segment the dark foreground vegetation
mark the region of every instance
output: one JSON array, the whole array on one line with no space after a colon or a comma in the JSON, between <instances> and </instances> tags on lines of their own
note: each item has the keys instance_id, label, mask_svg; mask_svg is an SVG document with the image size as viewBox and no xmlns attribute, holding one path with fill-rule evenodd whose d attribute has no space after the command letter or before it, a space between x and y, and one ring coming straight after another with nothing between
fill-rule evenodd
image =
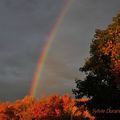
<instances>
[{"instance_id":1,"label":"dark foreground vegetation","mask_svg":"<svg viewBox=\"0 0 120 120\"><path fill-rule=\"evenodd\" d=\"M76 85L77 88L73 90L74 95L75 93L76 98L81 98L84 96L86 96L91 99L88 103L88 107L90 112L93 112L96 117L96 119L103 120L109 120L120 119L120 13L115 17L113 18L113 22L104 30L97 29L95 33L94 37L90 46L90 56L86 61L83 67L80 68L80 71L85 72L86 76L84 80L76 80Z\"/></svg>"}]
</instances>

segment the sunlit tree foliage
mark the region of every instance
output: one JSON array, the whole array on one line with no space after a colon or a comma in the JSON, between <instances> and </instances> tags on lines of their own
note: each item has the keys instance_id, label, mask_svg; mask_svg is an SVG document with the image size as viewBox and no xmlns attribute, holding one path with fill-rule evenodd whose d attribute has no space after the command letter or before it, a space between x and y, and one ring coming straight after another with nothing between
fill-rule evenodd
<instances>
[{"instance_id":1,"label":"sunlit tree foliage","mask_svg":"<svg viewBox=\"0 0 120 120\"><path fill-rule=\"evenodd\" d=\"M21 100L18 100L14 102L9 102L0 103L0 120L83 120L87 119L94 120L94 118L89 112L86 106L84 101L78 101L72 98L68 95L61 96L55 95L54 96L46 97L48 98L43 98L39 100L33 99L33 97L28 96Z\"/></svg>"}]
</instances>

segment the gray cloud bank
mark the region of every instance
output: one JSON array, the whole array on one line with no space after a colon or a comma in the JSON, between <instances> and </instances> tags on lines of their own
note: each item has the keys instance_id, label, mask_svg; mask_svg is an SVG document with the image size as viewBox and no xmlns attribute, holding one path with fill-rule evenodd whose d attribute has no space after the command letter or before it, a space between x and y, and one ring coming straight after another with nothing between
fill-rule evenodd
<instances>
[{"instance_id":1,"label":"gray cloud bank","mask_svg":"<svg viewBox=\"0 0 120 120\"><path fill-rule=\"evenodd\" d=\"M46 62L46 67L44 70L43 78L41 79L38 92L38 96L45 95L49 95L55 93L63 94L64 93L70 93L72 96L72 88L74 88L75 84L74 82L75 78L83 78L83 74L78 71L79 67L83 64L86 57L88 56L89 52L89 46L91 42L96 28L105 29L108 24L112 22L112 19L117 13L120 9L120 1L118 0L117 1L111 0L98 0L100 1L92 0L73 0L73 2L61 25L60 26L56 37L49 52L48 58Z\"/></svg>"},{"instance_id":2,"label":"gray cloud bank","mask_svg":"<svg viewBox=\"0 0 120 120\"><path fill-rule=\"evenodd\" d=\"M63 5L63 0L59 1L53 0L47 1L49 0L0 0L0 97L1 95L0 100L15 100L16 98L20 98L27 94L31 85L32 80L34 71L35 70L37 61L39 57L44 44L46 40L48 34L51 29L60 10L62 5Z\"/></svg>"}]
</instances>

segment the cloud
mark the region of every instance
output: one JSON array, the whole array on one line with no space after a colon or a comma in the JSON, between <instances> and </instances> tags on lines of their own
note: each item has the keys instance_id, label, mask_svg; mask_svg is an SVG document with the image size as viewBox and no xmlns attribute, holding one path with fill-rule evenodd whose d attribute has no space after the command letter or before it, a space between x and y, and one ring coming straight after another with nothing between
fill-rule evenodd
<instances>
[{"instance_id":1,"label":"cloud","mask_svg":"<svg viewBox=\"0 0 120 120\"><path fill-rule=\"evenodd\" d=\"M48 34L51 29L60 10L62 5L63 5L63 0L59 1L54 0L50 0L49 2L46 0L18 0L20 1L12 0L1 0L0 3L0 17L1 15L0 24L0 76L0 81L1 89L0 95L2 100L6 95L6 98L11 100L15 98L20 98L20 97L25 95L25 93L27 94L32 82L34 71L36 67L37 62L44 44L48 35Z\"/></svg>"},{"instance_id":2,"label":"cloud","mask_svg":"<svg viewBox=\"0 0 120 120\"><path fill-rule=\"evenodd\" d=\"M59 15L61 7L64 5L64 0L18 0L0 0L0 35L0 97L1 101L5 99L11 100L23 97L27 93L29 88L30 88L34 72L35 71L37 62L48 36L48 34L51 30L55 22L57 16ZM43 78L40 82L40 93L38 89L38 95L39 97L42 91L46 91L49 95L49 93L54 91L59 93L70 92L74 83L74 79L76 76L80 76L78 70L80 66L83 62L85 57L88 56L89 50L89 45L92 39L94 32L95 28L105 28L107 24L112 21L112 17L116 14L120 7L120 0L103 0L99 1L93 0L90 1L86 0L75 0L72 4L62 23L59 28L57 35L53 43L49 52L48 58L46 62L46 67L43 74Z\"/></svg>"},{"instance_id":3,"label":"cloud","mask_svg":"<svg viewBox=\"0 0 120 120\"><path fill-rule=\"evenodd\" d=\"M54 40L48 55L46 63L46 66L42 75L43 76L40 82L39 88L38 91L38 95L39 97L41 93L48 94L48 95L53 92L61 93L68 92L72 91L72 89L75 83L74 84L74 79L77 78L82 78L83 74L78 71L79 67L83 64L85 58L88 56L89 52L89 46L91 42L96 28L105 29L108 24L112 22L112 17L115 16L118 11L120 7L120 2L119 0L115 1L111 0L108 2L107 0L103 1L99 1L91 0L93 1L84 0L81 0L77 1L73 1L73 2L61 25L60 26L57 35ZM65 86L68 85L69 87Z\"/></svg>"},{"instance_id":4,"label":"cloud","mask_svg":"<svg viewBox=\"0 0 120 120\"><path fill-rule=\"evenodd\" d=\"M28 92L29 86L27 81L24 81L24 85L20 80L17 80L17 82L10 82L13 81L9 79L8 81L4 80L1 80L0 83L0 101L6 101L10 100L13 101L14 100L24 98L22 97L26 95L26 92Z\"/></svg>"}]
</instances>

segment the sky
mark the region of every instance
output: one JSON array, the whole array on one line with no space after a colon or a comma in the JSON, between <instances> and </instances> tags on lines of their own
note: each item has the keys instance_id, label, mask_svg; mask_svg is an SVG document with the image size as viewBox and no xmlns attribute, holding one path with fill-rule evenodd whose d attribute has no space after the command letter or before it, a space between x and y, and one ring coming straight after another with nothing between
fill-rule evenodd
<instances>
[{"instance_id":1,"label":"sky","mask_svg":"<svg viewBox=\"0 0 120 120\"><path fill-rule=\"evenodd\" d=\"M4 101L20 99L27 95L28 95L32 82L36 68L38 59L42 53L42 49L44 48L47 38L55 23L57 18L61 12L66 0L0 0L0 101ZM55 37L51 46L45 63L45 67L43 71L42 78L38 86L37 97L39 97L44 94L45 95L50 95L54 93L61 94L68 93L72 95L72 89L74 88L75 84L74 80L77 78L81 78L83 77L82 73L79 73L79 67L83 65L86 57L89 56L89 46L92 40L96 28L104 29L112 22L112 18L120 11L120 0L72 0L72 3L64 17Z\"/></svg>"}]
</instances>

